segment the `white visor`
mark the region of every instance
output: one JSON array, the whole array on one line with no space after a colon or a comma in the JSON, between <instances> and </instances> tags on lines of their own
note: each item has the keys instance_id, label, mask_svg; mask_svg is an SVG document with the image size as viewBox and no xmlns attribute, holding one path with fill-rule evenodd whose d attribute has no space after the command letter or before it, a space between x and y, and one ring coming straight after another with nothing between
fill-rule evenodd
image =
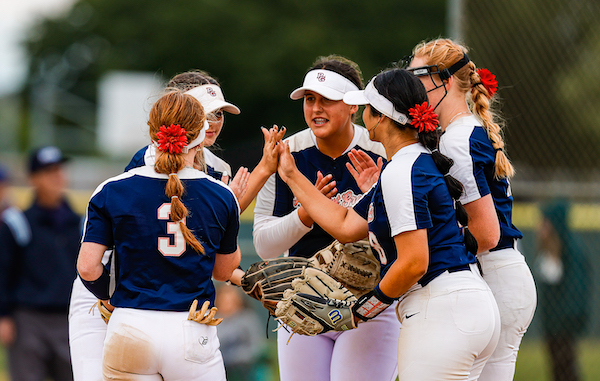
<instances>
[{"instance_id":1,"label":"white visor","mask_svg":"<svg viewBox=\"0 0 600 381\"><path fill-rule=\"evenodd\" d=\"M313 91L328 99L338 101L344 99L344 94L350 91L356 91L360 89L348 79L338 73L328 70L318 69L309 71L304 78L303 86L295 90L290 94L290 98L294 100L303 98L306 90Z\"/></svg>"},{"instance_id":2,"label":"white visor","mask_svg":"<svg viewBox=\"0 0 600 381\"><path fill-rule=\"evenodd\" d=\"M379 93L373 85L375 76L367 85L364 91L352 91L345 94L343 98L344 103L351 105L364 105L368 104L389 118L402 124L405 124L411 120L404 114L396 110L392 102Z\"/></svg>"},{"instance_id":3,"label":"white visor","mask_svg":"<svg viewBox=\"0 0 600 381\"><path fill-rule=\"evenodd\" d=\"M218 85L210 84L196 87L184 93L190 95L197 99L202 105L206 114L222 109L232 114L240 114L240 109L236 106L226 101L225 100L221 89Z\"/></svg>"}]
</instances>

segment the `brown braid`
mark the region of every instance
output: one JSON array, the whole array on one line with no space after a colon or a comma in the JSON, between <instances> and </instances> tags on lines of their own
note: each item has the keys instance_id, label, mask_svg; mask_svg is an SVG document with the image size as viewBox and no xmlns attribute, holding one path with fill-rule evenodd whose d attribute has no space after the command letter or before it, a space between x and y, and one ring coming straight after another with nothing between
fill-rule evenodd
<instances>
[{"instance_id":1,"label":"brown braid","mask_svg":"<svg viewBox=\"0 0 600 381\"><path fill-rule=\"evenodd\" d=\"M160 131L160 127L164 125L178 124L185 129L188 142L194 140L199 134L204 125L205 117L204 111L201 105L195 98L176 89L169 89L153 106L151 110L148 124L150 128L150 136L153 141L158 141L157 133ZM204 248L193 233L187 226L184 219L188 216L188 210L181 199L185 192L184 185L176 174L186 166L182 154L178 154L158 151L155 167L155 172L169 175L165 190L165 194L170 198L171 206L170 220L178 223L185 240L196 252L204 254Z\"/></svg>"}]
</instances>

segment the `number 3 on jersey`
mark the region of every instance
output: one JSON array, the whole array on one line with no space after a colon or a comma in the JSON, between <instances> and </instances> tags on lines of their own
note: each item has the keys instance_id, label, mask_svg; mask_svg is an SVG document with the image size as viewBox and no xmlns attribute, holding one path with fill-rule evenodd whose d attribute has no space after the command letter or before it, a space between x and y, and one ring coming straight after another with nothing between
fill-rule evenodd
<instances>
[{"instance_id":1,"label":"number 3 on jersey","mask_svg":"<svg viewBox=\"0 0 600 381\"><path fill-rule=\"evenodd\" d=\"M158 250L165 256L181 256L186 250L186 243L181 230L179 223L171 221L167 223L167 233L173 235L173 244L170 244L172 238L168 237L158 237ZM158 220L170 220L171 207L171 203L163 203L158 209ZM185 224L186 222L185 217L181 220Z\"/></svg>"}]
</instances>

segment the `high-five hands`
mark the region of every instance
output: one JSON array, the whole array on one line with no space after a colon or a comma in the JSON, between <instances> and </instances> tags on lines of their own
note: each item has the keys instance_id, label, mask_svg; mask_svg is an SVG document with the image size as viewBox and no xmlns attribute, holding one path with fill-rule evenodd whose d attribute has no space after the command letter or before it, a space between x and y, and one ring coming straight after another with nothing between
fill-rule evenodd
<instances>
[{"instance_id":1,"label":"high-five hands","mask_svg":"<svg viewBox=\"0 0 600 381\"><path fill-rule=\"evenodd\" d=\"M374 161L368 154L361 150L352 149L348 154L351 162L346 164L347 168L353 176L362 192L365 193L377 182L383 165L383 159L379 157L376 164Z\"/></svg>"}]
</instances>

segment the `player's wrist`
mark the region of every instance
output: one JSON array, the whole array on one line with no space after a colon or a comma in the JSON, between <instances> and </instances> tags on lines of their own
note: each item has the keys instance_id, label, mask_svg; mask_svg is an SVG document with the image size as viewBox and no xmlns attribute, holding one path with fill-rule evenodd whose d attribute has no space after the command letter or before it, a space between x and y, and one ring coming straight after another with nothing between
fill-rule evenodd
<instances>
[{"instance_id":1,"label":"player's wrist","mask_svg":"<svg viewBox=\"0 0 600 381\"><path fill-rule=\"evenodd\" d=\"M103 271L99 278L92 281L88 281L79 276L82 282L87 289L96 297L101 300L106 300L110 299L109 287L110 281L110 277L108 269L103 265Z\"/></svg>"},{"instance_id":2,"label":"player's wrist","mask_svg":"<svg viewBox=\"0 0 600 381\"><path fill-rule=\"evenodd\" d=\"M395 302L396 299L385 295L377 285L372 291L360 297L353 307L352 310L355 316L365 321L375 318L377 316Z\"/></svg>"}]
</instances>

